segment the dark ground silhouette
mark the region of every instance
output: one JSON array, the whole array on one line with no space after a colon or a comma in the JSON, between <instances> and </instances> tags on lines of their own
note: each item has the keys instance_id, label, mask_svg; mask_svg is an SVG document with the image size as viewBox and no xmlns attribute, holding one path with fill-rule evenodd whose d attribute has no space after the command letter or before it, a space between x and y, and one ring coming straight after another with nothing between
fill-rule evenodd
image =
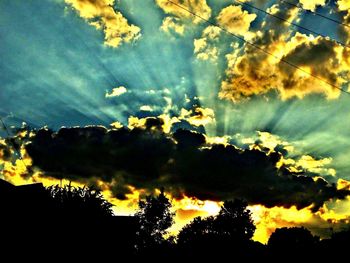
<instances>
[{"instance_id":1,"label":"dark ground silhouette","mask_svg":"<svg viewBox=\"0 0 350 263\"><path fill-rule=\"evenodd\" d=\"M205 218L197 217L182 229L176 238L163 239L167 229L174 223L174 214L171 210L171 202L165 195L163 191L157 196L149 196L144 200L140 200L138 212L133 216L114 216L112 212L112 205L106 201L98 190L85 187L59 186L54 186L46 188L41 184L34 184L22 186L15 186L0 179L0 196L2 255L10 254L13 262L21 257L41 259L48 259L46 255L50 255L54 259L76 258L85 259L96 257L101 260L109 258L114 259L117 263L121 259L136 259L140 260L151 259L155 261L166 260L228 260L231 261L267 259L271 261L311 259L341 258L350 244L350 230L334 233L330 239L321 240L305 228L278 228L271 236L267 245L252 241L255 228L250 212L247 208L247 203L241 200L225 201L218 215Z\"/></svg>"}]
</instances>

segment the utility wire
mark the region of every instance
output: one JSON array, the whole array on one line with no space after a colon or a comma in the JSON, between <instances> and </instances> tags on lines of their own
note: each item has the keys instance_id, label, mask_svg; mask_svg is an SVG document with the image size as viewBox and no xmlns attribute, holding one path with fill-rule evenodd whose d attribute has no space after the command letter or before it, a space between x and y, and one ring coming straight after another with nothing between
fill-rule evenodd
<instances>
[{"instance_id":1,"label":"utility wire","mask_svg":"<svg viewBox=\"0 0 350 263\"><path fill-rule=\"evenodd\" d=\"M19 158L22 162L26 170L29 172L29 168L28 167L24 161L24 160L21 154L20 149L19 151L17 147L11 140L11 135L8 128L7 127L4 121L3 120L3 119L0 115L0 123L2 124L3 128L9 139L9 142L12 146L14 150L18 156Z\"/></svg>"},{"instance_id":2,"label":"utility wire","mask_svg":"<svg viewBox=\"0 0 350 263\"><path fill-rule=\"evenodd\" d=\"M218 25L216 23L212 22L193 12L188 9L182 5L176 3L170 0L167 0L168 2L173 4L178 7L186 11L194 16L199 18L209 24L216 27L220 28L222 31L227 33L233 36L237 39L244 42L268 55L273 57L281 62L282 62L306 74L330 86L350 95L350 92L345 90L338 86L311 73L292 63L284 59L279 57L255 44L249 41L248 41L241 37Z\"/></svg>"},{"instance_id":3,"label":"utility wire","mask_svg":"<svg viewBox=\"0 0 350 263\"><path fill-rule=\"evenodd\" d=\"M288 20L284 18L271 13L267 11L250 4L242 2L238 0L235 0L233 1L242 6L247 6L251 8L255 9L268 15L286 22L291 25L295 26L311 33L315 35L322 36L320 37L332 39L333 41L342 46L350 48L350 46L345 43L338 40L332 38L328 36L323 34L307 28L303 26Z\"/></svg>"},{"instance_id":4,"label":"utility wire","mask_svg":"<svg viewBox=\"0 0 350 263\"><path fill-rule=\"evenodd\" d=\"M330 17L314 11L303 9L300 5L292 3L288 1L282 0L279 1L282 2L294 7L295 7L304 12L306 12L311 13L315 15L331 21L340 25L350 28L350 25L346 24L341 21L334 19Z\"/></svg>"}]
</instances>

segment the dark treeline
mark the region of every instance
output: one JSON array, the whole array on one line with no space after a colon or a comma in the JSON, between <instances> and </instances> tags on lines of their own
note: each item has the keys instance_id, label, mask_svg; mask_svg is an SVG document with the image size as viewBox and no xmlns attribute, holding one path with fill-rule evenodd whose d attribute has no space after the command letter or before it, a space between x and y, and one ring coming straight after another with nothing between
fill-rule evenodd
<instances>
[{"instance_id":1,"label":"dark treeline","mask_svg":"<svg viewBox=\"0 0 350 263\"><path fill-rule=\"evenodd\" d=\"M257 260L266 259L271 261L313 259L340 258L347 253L346 248L350 246L350 230L335 233L328 239L322 240L303 227L283 228L276 229L266 245L251 240L256 229L246 202L238 199L230 201L225 201L218 215L203 218L197 217L182 229L176 237L172 236L164 238L167 233L167 229L174 223L174 214L171 210L171 202L163 192L156 196L148 196L143 200L139 200L139 208L134 216L113 216L112 205L106 201L98 190L86 187L56 186L45 188L40 184L16 187L0 179L1 238L2 242L1 253L10 253L13 261L19 257L33 257L39 259L47 259L48 254L57 259L88 258L97 257L101 260L107 258L114 258L116 262L126 259L151 260L155 261L166 260L224 260L237 261L242 259L247 260Z\"/></svg>"}]
</instances>

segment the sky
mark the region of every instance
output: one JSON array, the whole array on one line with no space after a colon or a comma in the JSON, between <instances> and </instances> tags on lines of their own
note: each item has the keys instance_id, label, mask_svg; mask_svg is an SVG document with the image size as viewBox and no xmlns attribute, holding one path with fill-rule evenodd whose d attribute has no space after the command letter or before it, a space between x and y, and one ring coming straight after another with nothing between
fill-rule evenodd
<instances>
[{"instance_id":1,"label":"sky","mask_svg":"<svg viewBox=\"0 0 350 263\"><path fill-rule=\"evenodd\" d=\"M0 115L8 130L0 129L0 165L1 177L16 184L39 182L49 185L60 180L71 181L78 185L97 184L114 205L117 214L132 214L136 207L138 198L164 186L177 212L175 231L194 217L217 213L223 200L240 197L248 200L257 228L254 239L264 243L277 226L306 226L316 234L327 237L332 229L342 229L350 218L350 168L348 160L350 153L350 92L350 0L272 0L171 0L44 0L40 1L0 0Z\"/></svg>"}]
</instances>

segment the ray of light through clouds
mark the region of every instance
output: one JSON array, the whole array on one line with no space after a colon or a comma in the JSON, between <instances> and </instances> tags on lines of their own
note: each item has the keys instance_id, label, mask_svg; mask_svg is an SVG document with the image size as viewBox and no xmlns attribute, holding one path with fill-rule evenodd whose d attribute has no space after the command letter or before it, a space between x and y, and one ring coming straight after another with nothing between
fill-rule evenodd
<instances>
[{"instance_id":1,"label":"ray of light through clouds","mask_svg":"<svg viewBox=\"0 0 350 263\"><path fill-rule=\"evenodd\" d=\"M2 177L16 184L42 181L46 185L59 182L60 177L80 185L93 181L114 205L117 214L130 214L135 211L138 198L164 185L168 188L168 194L174 198L174 208L177 212L175 231L197 215L204 216L217 213L221 200L245 191L225 189L217 179L195 186L201 179L178 176L178 172L191 173L182 166L186 162L177 156L178 146L174 141L188 143L196 140L195 151L204 160L213 152L220 154L243 152L253 160L258 155L262 163L274 164L281 189L288 189L280 177L283 171L293 178L299 174L305 175L305 184L320 190L323 194L321 202L317 196L302 205L302 197L291 200L257 200L255 196L247 195L257 228L254 239L265 242L276 227L304 225L321 236L328 236L330 227L339 230L350 217L350 202L348 197L350 174L349 158L350 154L350 95L340 90L348 91L350 78L350 50L336 42L350 43L350 28L302 10L309 10L350 25L350 1L288 0L301 8L280 1L268 0L242 1L331 38L318 36L252 8L230 0L146 0L54 0L36 1L0 0L0 115L8 126L20 128L25 121L27 132L21 130L16 137L17 143L34 141L41 132L51 128L55 133L62 127L82 127L79 135L88 138L85 126L91 125L91 136L109 136L109 131L124 131L147 148L157 142L165 146L146 158L160 158L149 170L156 169L158 174L146 180L133 168L120 164L108 179L99 175L99 171L82 171L80 175L66 176L59 171L37 162L42 150L39 145L34 149L22 144L20 148L24 160L19 160L9 140L0 139L0 164ZM265 170L260 174L262 182L259 189L264 192L267 182L279 187ZM274 55L270 55L221 30L213 23ZM192 134L175 133L180 128L191 130ZM218 171L228 185L234 184ZM284 63L280 59L290 62L301 70ZM14 135L19 131L11 127L10 132ZM207 169L219 169L214 164ZM240 181L246 186L253 182ZM3 138L7 136L4 131L0 131ZM248 174L253 172L247 168L244 172ZM259 175L251 174L255 181ZM125 159L129 165L133 160ZM198 15L194 16L185 9Z\"/></svg>"}]
</instances>

